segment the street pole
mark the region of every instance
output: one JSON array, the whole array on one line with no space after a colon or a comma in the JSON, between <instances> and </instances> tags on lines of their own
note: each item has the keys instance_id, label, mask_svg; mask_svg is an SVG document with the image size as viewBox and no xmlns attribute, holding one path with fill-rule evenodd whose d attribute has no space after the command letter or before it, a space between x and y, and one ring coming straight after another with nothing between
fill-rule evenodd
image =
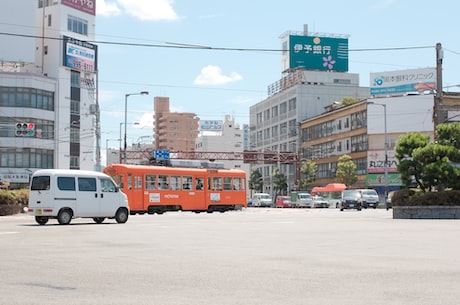
<instances>
[{"instance_id":1,"label":"street pole","mask_svg":"<svg viewBox=\"0 0 460 305\"><path fill-rule=\"evenodd\" d=\"M386 104L380 103L378 103L370 101L368 104L381 105L384 109L384 160L384 192L385 200L387 199L388 195L388 187L389 183L388 170L388 146L387 123L387 113Z\"/></svg>"},{"instance_id":2,"label":"street pole","mask_svg":"<svg viewBox=\"0 0 460 305\"><path fill-rule=\"evenodd\" d=\"M384 171L384 176L385 182L384 180L385 190L385 200L387 199L388 195L388 183L389 185L388 176L388 145L387 126L387 115L386 104L381 104L384 108L384 152L385 156Z\"/></svg>"},{"instance_id":3,"label":"street pole","mask_svg":"<svg viewBox=\"0 0 460 305\"><path fill-rule=\"evenodd\" d=\"M122 163L125 164L127 163L127 105L128 97L132 95L147 95L150 93L147 91L140 91L142 92L135 93L125 94L125 107L124 112L125 110L124 117L124 151L123 153L124 159Z\"/></svg>"}]
</instances>

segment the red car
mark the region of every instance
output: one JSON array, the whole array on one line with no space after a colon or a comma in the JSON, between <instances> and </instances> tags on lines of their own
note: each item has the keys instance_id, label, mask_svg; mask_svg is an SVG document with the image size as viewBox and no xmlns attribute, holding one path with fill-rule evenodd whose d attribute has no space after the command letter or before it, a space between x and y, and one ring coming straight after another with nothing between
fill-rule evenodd
<instances>
[{"instance_id":1,"label":"red car","mask_svg":"<svg viewBox=\"0 0 460 305\"><path fill-rule=\"evenodd\" d=\"M290 196L278 196L276 200L275 205L278 208L290 208L292 207L292 203L291 198Z\"/></svg>"}]
</instances>

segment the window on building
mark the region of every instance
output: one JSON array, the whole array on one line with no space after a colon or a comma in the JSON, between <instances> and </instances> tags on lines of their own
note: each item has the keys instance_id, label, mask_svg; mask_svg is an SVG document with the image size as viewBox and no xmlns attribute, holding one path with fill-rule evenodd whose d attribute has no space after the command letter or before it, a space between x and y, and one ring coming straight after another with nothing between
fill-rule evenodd
<instances>
[{"instance_id":1,"label":"window on building","mask_svg":"<svg viewBox=\"0 0 460 305\"><path fill-rule=\"evenodd\" d=\"M288 103L288 110L291 111L295 110L296 108L296 98L293 98L289 100Z\"/></svg>"},{"instance_id":2,"label":"window on building","mask_svg":"<svg viewBox=\"0 0 460 305\"><path fill-rule=\"evenodd\" d=\"M287 112L287 102L284 102L280 104L280 114L283 114Z\"/></svg>"},{"instance_id":3,"label":"window on building","mask_svg":"<svg viewBox=\"0 0 460 305\"><path fill-rule=\"evenodd\" d=\"M268 121L270 118L270 110L268 109L264 111L263 114L263 119L264 121Z\"/></svg>"},{"instance_id":4,"label":"window on building","mask_svg":"<svg viewBox=\"0 0 460 305\"><path fill-rule=\"evenodd\" d=\"M76 33L87 36L88 34L88 21L74 16L69 15L68 18L68 31Z\"/></svg>"},{"instance_id":5,"label":"window on building","mask_svg":"<svg viewBox=\"0 0 460 305\"><path fill-rule=\"evenodd\" d=\"M273 118L278 116L278 106L273 106L275 107L272 107L271 115L272 117Z\"/></svg>"}]
</instances>

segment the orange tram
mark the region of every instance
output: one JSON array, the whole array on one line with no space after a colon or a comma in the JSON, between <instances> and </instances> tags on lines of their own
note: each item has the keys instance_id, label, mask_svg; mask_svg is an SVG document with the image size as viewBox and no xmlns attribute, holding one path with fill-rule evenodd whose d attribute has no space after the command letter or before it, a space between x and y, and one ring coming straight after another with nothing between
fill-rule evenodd
<instances>
[{"instance_id":1,"label":"orange tram","mask_svg":"<svg viewBox=\"0 0 460 305\"><path fill-rule=\"evenodd\" d=\"M231 210L239 210L247 206L246 199L246 174L243 170L229 169L187 168L159 166L117 164L113 164L104 168L104 172L113 178L127 196L131 214L161 214L168 211L175 211L212 212L216 211L223 212Z\"/></svg>"}]
</instances>

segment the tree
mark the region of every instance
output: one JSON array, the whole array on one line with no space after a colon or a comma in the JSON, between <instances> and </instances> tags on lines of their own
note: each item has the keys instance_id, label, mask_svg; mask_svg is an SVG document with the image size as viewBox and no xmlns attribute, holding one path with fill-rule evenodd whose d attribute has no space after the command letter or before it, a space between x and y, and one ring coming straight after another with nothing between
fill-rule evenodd
<instances>
[{"instance_id":1,"label":"tree","mask_svg":"<svg viewBox=\"0 0 460 305\"><path fill-rule=\"evenodd\" d=\"M350 156L345 154L340 157L339 157L337 166L336 177L338 180L348 186L350 186L357 182L357 176L356 171L357 167L356 165L352 160Z\"/></svg>"},{"instance_id":2,"label":"tree","mask_svg":"<svg viewBox=\"0 0 460 305\"><path fill-rule=\"evenodd\" d=\"M421 147L425 147L429 142L430 139L428 135L425 135L418 132L410 132L400 137L395 147L395 156L398 161L398 171L401 175L401 180L403 184L407 187L411 184L414 179L420 187L422 191L425 191L427 187L423 181L424 172L423 171L423 164L419 162L419 160L413 158L413 154L414 150Z\"/></svg>"},{"instance_id":3,"label":"tree","mask_svg":"<svg viewBox=\"0 0 460 305\"><path fill-rule=\"evenodd\" d=\"M316 163L314 161L310 160L307 160L303 161L300 168L301 178L299 182L299 190L307 190L308 186L316 179L317 167L318 167Z\"/></svg>"},{"instance_id":4,"label":"tree","mask_svg":"<svg viewBox=\"0 0 460 305\"><path fill-rule=\"evenodd\" d=\"M249 187L249 189L259 191L257 192L262 192L263 190L263 179L262 174L258 171L260 170L255 170L251 172L248 183Z\"/></svg>"},{"instance_id":5,"label":"tree","mask_svg":"<svg viewBox=\"0 0 460 305\"><path fill-rule=\"evenodd\" d=\"M287 180L286 176L282 173L280 172L279 168L276 167L273 174L272 173L273 179L273 188L275 192L276 195L286 194L287 192Z\"/></svg>"},{"instance_id":6,"label":"tree","mask_svg":"<svg viewBox=\"0 0 460 305\"><path fill-rule=\"evenodd\" d=\"M409 133L400 137L395 148L395 155L398 160L398 170L401 174L403 183L408 187L413 178L422 192L431 191L433 187L440 191L447 187L455 189L460 189L460 167L458 166L460 162L460 123L451 123L449 124L439 124L436 129L437 141L434 143L430 143L429 136L418 133Z\"/></svg>"}]
</instances>

